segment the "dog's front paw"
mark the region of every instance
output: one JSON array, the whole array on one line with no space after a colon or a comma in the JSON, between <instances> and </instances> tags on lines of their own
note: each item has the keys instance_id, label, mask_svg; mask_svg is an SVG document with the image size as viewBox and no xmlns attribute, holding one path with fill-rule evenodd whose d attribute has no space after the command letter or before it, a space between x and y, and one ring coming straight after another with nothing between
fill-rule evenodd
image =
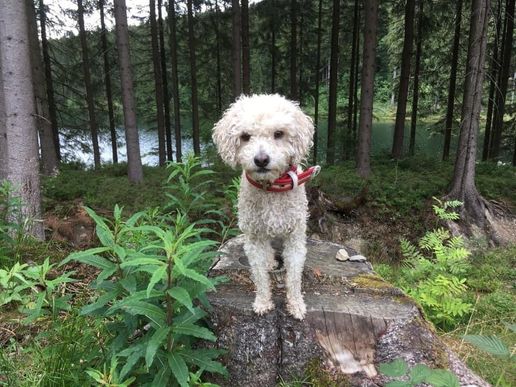
<instances>
[{"instance_id":1,"label":"dog's front paw","mask_svg":"<svg viewBox=\"0 0 516 387\"><path fill-rule=\"evenodd\" d=\"M261 315L265 314L270 311L274 309L274 305L272 301L273 300L260 300L256 299L253 304L253 309L256 314Z\"/></svg>"},{"instance_id":2,"label":"dog's front paw","mask_svg":"<svg viewBox=\"0 0 516 387\"><path fill-rule=\"evenodd\" d=\"M295 318L299 320L303 320L306 314L306 306L302 298L298 298L300 299L288 300L287 303L287 309L290 314Z\"/></svg>"}]
</instances>

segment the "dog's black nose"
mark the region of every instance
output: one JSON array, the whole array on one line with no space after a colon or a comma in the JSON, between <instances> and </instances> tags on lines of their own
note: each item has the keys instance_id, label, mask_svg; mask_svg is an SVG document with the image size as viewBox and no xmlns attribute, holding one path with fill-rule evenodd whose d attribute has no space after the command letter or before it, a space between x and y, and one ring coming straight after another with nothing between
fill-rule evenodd
<instances>
[{"instance_id":1,"label":"dog's black nose","mask_svg":"<svg viewBox=\"0 0 516 387\"><path fill-rule=\"evenodd\" d=\"M261 153L254 157L254 161L255 165L262 168L266 167L269 163L270 162L270 158L267 154Z\"/></svg>"}]
</instances>

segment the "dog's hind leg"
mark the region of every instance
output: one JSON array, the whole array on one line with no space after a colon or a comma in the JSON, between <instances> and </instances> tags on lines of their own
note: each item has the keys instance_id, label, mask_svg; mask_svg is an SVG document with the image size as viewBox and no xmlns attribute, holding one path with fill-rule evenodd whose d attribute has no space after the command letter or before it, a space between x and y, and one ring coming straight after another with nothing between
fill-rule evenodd
<instances>
[{"instance_id":1,"label":"dog's hind leg","mask_svg":"<svg viewBox=\"0 0 516 387\"><path fill-rule=\"evenodd\" d=\"M275 270L278 266L279 265L278 261L276 261L275 257L275 253L274 249L271 244L271 241L267 241L266 244L265 251L264 249L266 256L266 262L268 271L270 271Z\"/></svg>"},{"instance_id":2,"label":"dog's hind leg","mask_svg":"<svg viewBox=\"0 0 516 387\"><path fill-rule=\"evenodd\" d=\"M301 291L302 289L302 277L304 264L306 256L306 246L305 227L300 227L300 229L296 230L288 236L285 240L283 255L286 271L287 309L291 315L297 319L302 320L306 313L306 308Z\"/></svg>"},{"instance_id":3,"label":"dog's hind leg","mask_svg":"<svg viewBox=\"0 0 516 387\"><path fill-rule=\"evenodd\" d=\"M274 305L271 298L270 280L268 272L268 255L272 248L269 241L250 237L248 236L244 245L244 250L248 258L250 264L253 281L256 287L256 296L253 304L253 308L256 313L260 315L264 314L273 309Z\"/></svg>"}]
</instances>

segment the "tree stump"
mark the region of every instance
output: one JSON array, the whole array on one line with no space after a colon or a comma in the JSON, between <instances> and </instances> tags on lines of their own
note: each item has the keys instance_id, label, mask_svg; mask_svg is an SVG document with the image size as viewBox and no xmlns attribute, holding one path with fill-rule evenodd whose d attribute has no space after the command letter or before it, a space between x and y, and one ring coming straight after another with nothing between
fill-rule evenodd
<instances>
[{"instance_id":1,"label":"tree stump","mask_svg":"<svg viewBox=\"0 0 516 387\"><path fill-rule=\"evenodd\" d=\"M221 249L221 256L210 272L211 276L225 275L229 280L208 296L213 308L210 318L213 330L218 338L215 345L228 351L222 360L229 372L229 379L213 380L224 386L274 386L280 381L298 380L308 373L333 380L339 386L383 386L388 379L378 373L378 365L399 358L404 358L411 367L421 362L433 368L448 368L458 376L462 385L487 386L489 385L469 370L438 338L423 317L415 302L376 275L368 262L337 261L335 256L340 249L346 249L350 256L356 253L350 249L333 243L314 240L307 240L308 251L303 278L303 291L307 308L306 318L301 322L287 314L285 307L284 269L280 268L271 272L275 309L264 316L258 316L253 312L254 286L250 277L249 265L242 246L243 236L228 241ZM279 261L281 254L281 245L274 245Z\"/></svg>"}]
</instances>

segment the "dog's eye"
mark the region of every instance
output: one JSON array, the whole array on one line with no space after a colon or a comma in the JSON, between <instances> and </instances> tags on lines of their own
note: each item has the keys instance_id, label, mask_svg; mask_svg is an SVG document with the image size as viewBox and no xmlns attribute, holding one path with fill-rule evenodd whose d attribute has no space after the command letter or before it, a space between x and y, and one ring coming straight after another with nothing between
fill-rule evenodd
<instances>
[{"instance_id":1,"label":"dog's eye","mask_svg":"<svg viewBox=\"0 0 516 387\"><path fill-rule=\"evenodd\" d=\"M284 134L284 132L280 130L274 132L274 137L275 139L279 139L283 138Z\"/></svg>"},{"instance_id":2,"label":"dog's eye","mask_svg":"<svg viewBox=\"0 0 516 387\"><path fill-rule=\"evenodd\" d=\"M248 142L250 140L251 136L251 135L247 133L244 133L240 135L240 139L244 142Z\"/></svg>"}]
</instances>

